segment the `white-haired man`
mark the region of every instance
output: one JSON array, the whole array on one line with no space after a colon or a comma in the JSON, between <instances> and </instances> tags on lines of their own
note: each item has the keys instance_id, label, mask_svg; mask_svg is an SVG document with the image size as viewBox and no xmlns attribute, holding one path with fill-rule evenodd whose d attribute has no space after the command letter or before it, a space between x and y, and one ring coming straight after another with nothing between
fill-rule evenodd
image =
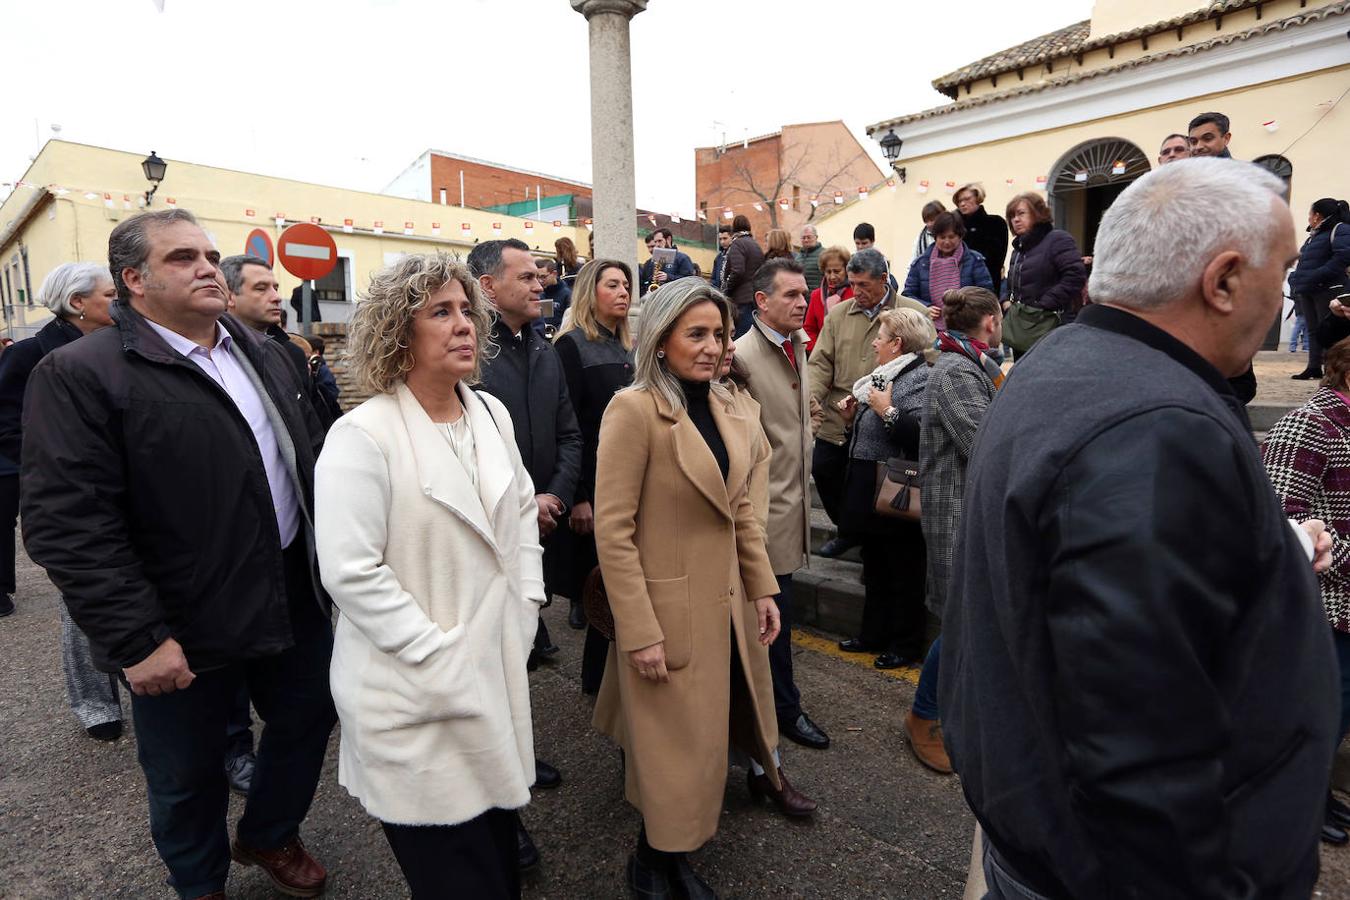
<instances>
[{"instance_id":1,"label":"white-haired man","mask_svg":"<svg viewBox=\"0 0 1350 900\"><path fill-rule=\"evenodd\" d=\"M1280 306L1283 275L1298 254L1281 181L1256 167L1212 158L1163 166L1133 183L1101 221L1090 289L1095 305L1036 346L990 406L971 457L951 593L945 614L940 698L945 738L969 802L987 835L984 866L991 897L1307 898L1318 876L1318 847L1339 709L1336 662L1313 572L1330 563L1330 540L1319 521L1295 527L1285 517L1266 475L1243 408L1225 379L1245 370Z\"/></svg>"}]
</instances>

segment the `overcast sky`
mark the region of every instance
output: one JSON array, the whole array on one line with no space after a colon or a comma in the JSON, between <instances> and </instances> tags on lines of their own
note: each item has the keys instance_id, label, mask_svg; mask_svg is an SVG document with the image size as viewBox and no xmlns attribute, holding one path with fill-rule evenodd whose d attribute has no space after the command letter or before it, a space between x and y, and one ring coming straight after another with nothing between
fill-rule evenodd
<instances>
[{"instance_id":1,"label":"overcast sky","mask_svg":"<svg viewBox=\"0 0 1350 900\"><path fill-rule=\"evenodd\" d=\"M378 191L429 147L591 183L587 23L565 0L167 0L161 13L154 0L27 0L6 6L6 46L0 66L8 89L0 146L0 181L17 181L56 124L63 139L350 188ZM693 148L774 131L782 124L843 119L881 164L883 159L863 130L870 123L943 103L930 80L990 53L1090 16L1092 0L1013 4L998 0L896 3L877 0L653 0L632 24L638 206L689 217L695 210Z\"/></svg>"}]
</instances>

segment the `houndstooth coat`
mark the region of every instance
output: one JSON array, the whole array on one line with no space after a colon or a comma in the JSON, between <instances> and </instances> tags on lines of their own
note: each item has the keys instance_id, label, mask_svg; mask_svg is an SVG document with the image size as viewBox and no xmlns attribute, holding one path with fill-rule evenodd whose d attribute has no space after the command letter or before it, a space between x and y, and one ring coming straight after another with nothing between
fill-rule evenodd
<instances>
[{"instance_id":1,"label":"houndstooth coat","mask_svg":"<svg viewBox=\"0 0 1350 900\"><path fill-rule=\"evenodd\" d=\"M1323 520L1333 536L1332 566L1318 576L1323 601L1330 624L1338 631L1350 632L1350 457L1350 408L1333 389L1322 387L1303 406L1287 413L1272 427L1262 448L1265 466L1286 515L1297 522L1315 518Z\"/></svg>"},{"instance_id":2,"label":"houndstooth coat","mask_svg":"<svg viewBox=\"0 0 1350 900\"><path fill-rule=\"evenodd\" d=\"M995 386L979 364L960 352L948 351L941 354L930 370L925 391L920 436L921 524L927 550L926 606L937 616L941 617L951 579L954 544L961 518L967 466L978 427L995 392Z\"/></svg>"}]
</instances>

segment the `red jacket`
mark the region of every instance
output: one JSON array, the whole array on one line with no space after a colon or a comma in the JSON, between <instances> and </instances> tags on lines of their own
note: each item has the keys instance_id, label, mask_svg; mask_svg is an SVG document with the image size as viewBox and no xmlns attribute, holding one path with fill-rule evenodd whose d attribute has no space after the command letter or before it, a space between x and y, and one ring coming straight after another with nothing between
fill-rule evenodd
<instances>
[{"instance_id":1,"label":"red jacket","mask_svg":"<svg viewBox=\"0 0 1350 900\"><path fill-rule=\"evenodd\" d=\"M827 284L822 280L821 286L814 290L811 294L803 326L808 338L807 349L808 355L813 348L819 334L823 327L824 320L828 310L825 304L825 298L823 293ZM838 295L838 300L831 304L831 308L838 303L853 297L852 288L845 284L842 291Z\"/></svg>"}]
</instances>

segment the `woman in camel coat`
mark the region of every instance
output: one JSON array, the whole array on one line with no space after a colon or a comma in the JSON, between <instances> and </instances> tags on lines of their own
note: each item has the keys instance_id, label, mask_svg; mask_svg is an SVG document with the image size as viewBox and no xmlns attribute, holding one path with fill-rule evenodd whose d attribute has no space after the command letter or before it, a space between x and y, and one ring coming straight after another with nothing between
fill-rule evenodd
<instances>
[{"instance_id":1,"label":"woman in camel coat","mask_svg":"<svg viewBox=\"0 0 1350 900\"><path fill-rule=\"evenodd\" d=\"M599 557L616 629L594 715L595 725L625 749L626 797L644 816L636 854L628 860L628 886L641 896L713 896L683 858L714 836L722 803L728 752L733 746L752 758L751 790L780 802L788 786L776 761L777 730L766 648L778 631L777 586L749 493L754 465L765 466L768 458L756 451L760 430L758 420L720 384L714 384L730 337L730 310L724 298L697 278L674 281L647 299L633 387L616 394L605 413L599 440L595 526Z\"/></svg>"}]
</instances>

